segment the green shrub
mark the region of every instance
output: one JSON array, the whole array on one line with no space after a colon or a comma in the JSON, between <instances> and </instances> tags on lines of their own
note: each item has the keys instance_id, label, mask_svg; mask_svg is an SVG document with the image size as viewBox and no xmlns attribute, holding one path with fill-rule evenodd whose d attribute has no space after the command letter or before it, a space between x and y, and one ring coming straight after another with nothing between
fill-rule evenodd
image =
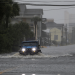
<instances>
[{"instance_id":1,"label":"green shrub","mask_svg":"<svg viewBox=\"0 0 75 75\"><path fill-rule=\"evenodd\" d=\"M2 31L6 32L2 34L1 32L0 37L0 53L7 52L17 51L19 48L20 43L24 40L24 36L26 39L29 38L33 37L34 33L33 35L33 31L32 33L28 24L23 22L19 22L21 23L17 23L13 25L12 24L8 26L10 27L6 28L8 29L1 31L4 32Z\"/></svg>"}]
</instances>

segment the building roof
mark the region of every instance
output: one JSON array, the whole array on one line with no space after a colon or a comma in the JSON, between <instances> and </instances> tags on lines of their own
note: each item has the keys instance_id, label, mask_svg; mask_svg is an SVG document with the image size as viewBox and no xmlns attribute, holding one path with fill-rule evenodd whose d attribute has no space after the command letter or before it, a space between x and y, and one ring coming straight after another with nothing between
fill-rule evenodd
<instances>
[{"instance_id":1,"label":"building roof","mask_svg":"<svg viewBox=\"0 0 75 75\"><path fill-rule=\"evenodd\" d=\"M55 27L59 28L57 27L61 27L65 25L63 24L58 24L54 22L47 22L46 24L47 28Z\"/></svg>"},{"instance_id":2,"label":"building roof","mask_svg":"<svg viewBox=\"0 0 75 75\"><path fill-rule=\"evenodd\" d=\"M30 15L28 16L32 15L36 15L43 14L43 9L27 9L25 4L18 4L20 9L19 14L21 16L25 16L25 15L27 16Z\"/></svg>"},{"instance_id":3,"label":"building roof","mask_svg":"<svg viewBox=\"0 0 75 75\"><path fill-rule=\"evenodd\" d=\"M74 26L75 28L75 23L69 23L69 26Z\"/></svg>"},{"instance_id":4,"label":"building roof","mask_svg":"<svg viewBox=\"0 0 75 75\"><path fill-rule=\"evenodd\" d=\"M43 9L26 9L25 13L23 14L27 15L30 14L34 15L39 14L43 14Z\"/></svg>"}]
</instances>

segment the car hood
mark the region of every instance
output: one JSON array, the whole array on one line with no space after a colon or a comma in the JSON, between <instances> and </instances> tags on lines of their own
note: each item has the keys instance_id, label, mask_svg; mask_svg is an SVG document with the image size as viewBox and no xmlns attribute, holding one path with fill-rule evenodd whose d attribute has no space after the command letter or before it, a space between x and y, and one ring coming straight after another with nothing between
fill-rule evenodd
<instances>
[{"instance_id":1,"label":"car hood","mask_svg":"<svg viewBox=\"0 0 75 75\"><path fill-rule=\"evenodd\" d=\"M32 48L37 46L24 46L21 48Z\"/></svg>"}]
</instances>

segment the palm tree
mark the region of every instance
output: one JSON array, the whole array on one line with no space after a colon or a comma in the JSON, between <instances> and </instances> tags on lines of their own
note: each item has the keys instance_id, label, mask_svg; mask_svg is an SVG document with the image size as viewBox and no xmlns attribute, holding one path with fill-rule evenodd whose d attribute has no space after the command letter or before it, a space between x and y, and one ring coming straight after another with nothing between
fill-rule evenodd
<instances>
[{"instance_id":1,"label":"palm tree","mask_svg":"<svg viewBox=\"0 0 75 75\"><path fill-rule=\"evenodd\" d=\"M42 20L40 19L42 18L40 18L36 16L32 18L32 21L34 21L35 29L35 41L37 39L36 36L36 32L37 22Z\"/></svg>"}]
</instances>

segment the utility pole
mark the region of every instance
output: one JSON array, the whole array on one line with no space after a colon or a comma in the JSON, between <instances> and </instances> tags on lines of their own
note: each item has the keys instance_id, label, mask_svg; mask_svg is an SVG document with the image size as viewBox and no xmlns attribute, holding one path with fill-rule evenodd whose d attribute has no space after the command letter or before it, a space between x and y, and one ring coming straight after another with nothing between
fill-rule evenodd
<instances>
[{"instance_id":1,"label":"utility pole","mask_svg":"<svg viewBox=\"0 0 75 75\"><path fill-rule=\"evenodd\" d=\"M49 37L48 42L49 40L49 46L51 46L51 33L49 29Z\"/></svg>"},{"instance_id":2,"label":"utility pole","mask_svg":"<svg viewBox=\"0 0 75 75\"><path fill-rule=\"evenodd\" d=\"M72 30L72 45L73 43L73 28Z\"/></svg>"},{"instance_id":3,"label":"utility pole","mask_svg":"<svg viewBox=\"0 0 75 75\"><path fill-rule=\"evenodd\" d=\"M51 45L51 31L50 33L50 47Z\"/></svg>"},{"instance_id":4,"label":"utility pole","mask_svg":"<svg viewBox=\"0 0 75 75\"><path fill-rule=\"evenodd\" d=\"M66 42L66 46L67 44L67 24L65 30Z\"/></svg>"},{"instance_id":5,"label":"utility pole","mask_svg":"<svg viewBox=\"0 0 75 75\"><path fill-rule=\"evenodd\" d=\"M50 32L49 30L48 37L48 45L50 45Z\"/></svg>"},{"instance_id":6,"label":"utility pole","mask_svg":"<svg viewBox=\"0 0 75 75\"><path fill-rule=\"evenodd\" d=\"M62 32L61 41L61 45L63 45L63 24L62 26Z\"/></svg>"}]
</instances>

